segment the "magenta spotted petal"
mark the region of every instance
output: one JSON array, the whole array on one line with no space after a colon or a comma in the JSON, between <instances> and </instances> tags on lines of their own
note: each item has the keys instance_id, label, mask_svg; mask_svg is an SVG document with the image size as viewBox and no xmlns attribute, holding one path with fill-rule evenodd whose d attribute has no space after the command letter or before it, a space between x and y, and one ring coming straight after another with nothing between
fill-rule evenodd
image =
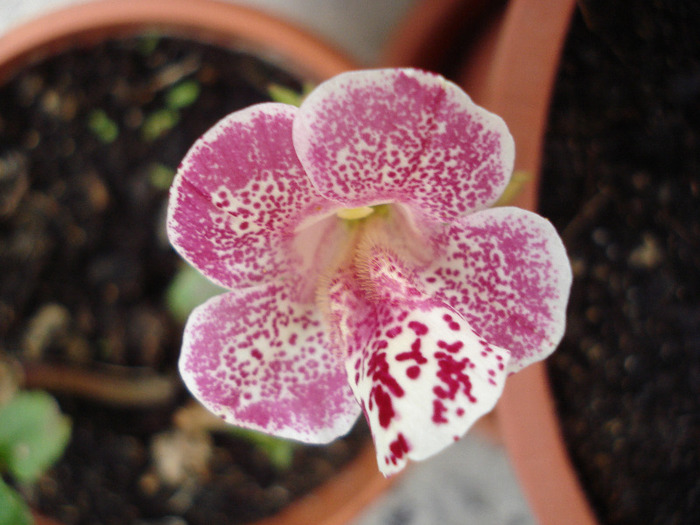
<instances>
[{"instance_id":1,"label":"magenta spotted petal","mask_svg":"<svg viewBox=\"0 0 700 525\"><path fill-rule=\"evenodd\" d=\"M232 114L218 123L194 144L183 161L171 190L167 224L170 241L184 258L215 283L230 289L269 281L278 277L293 274L291 266L298 255L291 248L298 223L312 215L321 213L330 205L313 188L298 160L292 144L291 131L297 108L280 104L261 104ZM306 253L315 251L316 246L305 246Z\"/></svg>"},{"instance_id":2,"label":"magenta spotted petal","mask_svg":"<svg viewBox=\"0 0 700 525\"><path fill-rule=\"evenodd\" d=\"M447 302L463 315L475 332L491 343L510 350L513 356L508 371L515 372L532 363L543 359L553 352L564 334L566 310L572 278L571 269L564 246L551 223L536 214L518 208L502 207L482 211L465 217L448 228L446 253L422 274L433 294Z\"/></svg>"},{"instance_id":3,"label":"magenta spotted petal","mask_svg":"<svg viewBox=\"0 0 700 525\"><path fill-rule=\"evenodd\" d=\"M514 153L512 138L500 118L475 105L459 87L439 76L418 70L384 69L342 74L322 84L307 97L294 124L294 143L301 162L320 193L346 207L396 202L407 204L418 214L424 214L436 220L449 220L492 204L500 196L511 175Z\"/></svg>"},{"instance_id":4,"label":"magenta spotted petal","mask_svg":"<svg viewBox=\"0 0 700 525\"><path fill-rule=\"evenodd\" d=\"M195 310L190 317L185 330L180 366L180 371L190 391L212 412L232 424L310 443L326 443L348 432L360 413L360 408L353 398L342 363L329 350L328 339L316 309L293 302L284 288L272 284L217 296Z\"/></svg>"},{"instance_id":5,"label":"magenta spotted petal","mask_svg":"<svg viewBox=\"0 0 700 525\"><path fill-rule=\"evenodd\" d=\"M492 410L504 387L509 352L489 344L474 333L466 322L452 309L433 300L406 303L405 309L379 307L380 326L378 332L361 356L351 357L346 365L353 391L361 403L372 430L380 471L387 476L400 471L409 459L422 460L434 455L461 437L479 417Z\"/></svg>"}]
</instances>

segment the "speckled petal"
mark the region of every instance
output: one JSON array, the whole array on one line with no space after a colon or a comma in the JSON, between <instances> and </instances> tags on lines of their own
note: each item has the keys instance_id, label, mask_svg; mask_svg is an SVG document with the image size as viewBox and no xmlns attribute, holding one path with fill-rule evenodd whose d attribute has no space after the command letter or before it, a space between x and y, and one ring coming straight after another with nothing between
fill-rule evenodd
<instances>
[{"instance_id":1,"label":"speckled petal","mask_svg":"<svg viewBox=\"0 0 700 525\"><path fill-rule=\"evenodd\" d=\"M563 244L556 231L549 221L533 213L518 208L504 207L481 211L466 217L446 229L446 247L444 255L422 274L430 292L448 303L463 315L475 332L492 344L508 349L513 353L508 372L515 372L536 361L543 359L553 352L564 334L567 303L572 279L571 267Z\"/></svg>"},{"instance_id":2,"label":"speckled petal","mask_svg":"<svg viewBox=\"0 0 700 525\"><path fill-rule=\"evenodd\" d=\"M203 405L229 423L309 443L326 443L348 432L361 411L349 388L343 364L328 349L329 344L317 310L293 303L285 289L273 284L217 296L192 312L185 330L180 365L181 374L188 388Z\"/></svg>"},{"instance_id":3,"label":"speckled petal","mask_svg":"<svg viewBox=\"0 0 700 525\"><path fill-rule=\"evenodd\" d=\"M400 471L409 460L422 460L439 452L461 437L479 417L491 410L502 393L506 375L505 367L509 358L509 352L489 344L475 334L466 322L452 308L433 300L409 301L401 308L382 306L378 309L379 329L363 353L349 357L345 364L356 397L361 404L372 431L380 471L387 476Z\"/></svg>"},{"instance_id":4,"label":"speckled petal","mask_svg":"<svg viewBox=\"0 0 700 525\"><path fill-rule=\"evenodd\" d=\"M323 195L348 207L399 201L435 220L447 220L488 206L498 198L510 178L514 155L513 141L503 121L498 117L475 105L459 87L437 75L413 69L386 69L351 72L339 75L317 87L304 102L294 123L294 143L300 159L314 184Z\"/></svg>"},{"instance_id":5,"label":"speckled petal","mask_svg":"<svg viewBox=\"0 0 700 525\"><path fill-rule=\"evenodd\" d=\"M290 265L297 262L291 244L295 227L310 215L323 213L329 203L314 190L298 160L292 144L292 122L298 110L294 107L281 104L260 104L231 114L219 122L194 144L184 159L171 189L167 225L171 243L182 256L217 284L231 289L268 281L290 271ZM305 246L306 251L313 252L314 246Z\"/></svg>"}]
</instances>

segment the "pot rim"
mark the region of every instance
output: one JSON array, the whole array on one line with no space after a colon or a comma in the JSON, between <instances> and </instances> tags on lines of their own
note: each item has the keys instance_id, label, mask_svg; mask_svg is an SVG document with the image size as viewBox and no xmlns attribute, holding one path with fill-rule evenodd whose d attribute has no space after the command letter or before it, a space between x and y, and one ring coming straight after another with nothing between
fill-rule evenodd
<instances>
[{"instance_id":1,"label":"pot rim","mask_svg":"<svg viewBox=\"0 0 700 525\"><path fill-rule=\"evenodd\" d=\"M536 211L541 171L542 153L553 88L569 26L576 6L575 0L544 2L540 0L510 0L494 25L485 35L486 51L471 57L463 72L462 83L475 89L475 99L504 119L512 132L516 145L515 169L524 171L533 175L531 183L525 186L513 204ZM565 444L545 364L539 361L509 378L497 408L497 414L504 443L534 513L542 525L595 525L597 520L579 480Z\"/></svg>"},{"instance_id":2,"label":"pot rim","mask_svg":"<svg viewBox=\"0 0 700 525\"><path fill-rule=\"evenodd\" d=\"M197 39L206 36L205 41L223 45L235 42L241 48L251 47L266 54L273 61L289 63L293 72L323 79L357 67L356 63L345 54L322 39L289 23L252 8L214 0L98 0L65 7L41 16L11 29L0 38L0 82L4 81L20 64L35 61L69 47L76 42L87 43L104 39L105 35L127 34L146 27L155 31L167 29L170 33Z\"/></svg>"},{"instance_id":3,"label":"pot rim","mask_svg":"<svg viewBox=\"0 0 700 525\"><path fill-rule=\"evenodd\" d=\"M542 150L551 94L569 24L575 8L575 0L512 0L497 2L478 0L419 0L403 24L399 25L383 54L384 64L392 66L428 66L438 64L440 56L459 40L466 50L457 81L477 103L501 116L509 126L516 143L515 169L532 173L532 179L523 189L513 204L531 210L536 210ZM531 508L541 525L596 525L597 521L579 481L565 445L544 363L539 362L508 378L504 392L496 408L500 436Z\"/></svg>"}]
</instances>

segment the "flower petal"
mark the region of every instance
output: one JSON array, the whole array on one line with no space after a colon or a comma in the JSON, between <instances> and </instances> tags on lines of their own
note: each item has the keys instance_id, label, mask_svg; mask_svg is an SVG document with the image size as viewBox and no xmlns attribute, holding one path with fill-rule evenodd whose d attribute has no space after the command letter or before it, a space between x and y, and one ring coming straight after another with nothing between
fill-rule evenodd
<instances>
[{"instance_id":1,"label":"flower petal","mask_svg":"<svg viewBox=\"0 0 700 525\"><path fill-rule=\"evenodd\" d=\"M503 121L498 117L475 105L459 87L439 76L413 69L385 69L343 73L318 86L305 100L294 123L294 144L300 159L316 188L325 196L350 208L388 202L400 202L436 220L447 220L486 207L495 201L506 186L512 170L514 155L513 141Z\"/></svg>"},{"instance_id":2,"label":"flower petal","mask_svg":"<svg viewBox=\"0 0 700 525\"><path fill-rule=\"evenodd\" d=\"M481 211L464 218L446 229L446 253L422 274L431 293L448 303L463 315L475 332L492 344L509 349L512 355L509 372L515 372L536 361L543 359L553 352L564 334L567 303L572 279L571 269L564 246L556 231L549 221L533 213L518 208L504 207Z\"/></svg>"},{"instance_id":3,"label":"flower petal","mask_svg":"<svg viewBox=\"0 0 700 525\"><path fill-rule=\"evenodd\" d=\"M219 122L194 144L183 161L172 187L168 213L168 233L172 244L182 256L217 284L231 289L269 280L288 272L295 252L289 248L296 226L311 215L324 213L329 203L314 190L298 160L291 141L292 122L298 110L291 106L270 103L257 105L231 114Z\"/></svg>"},{"instance_id":4,"label":"flower petal","mask_svg":"<svg viewBox=\"0 0 700 525\"><path fill-rule=\"evenodd\" d=\"M502 393L506 375L505 367L509 358L509 351L488 344L471 330L468 324L452 308L433 300L428 299L421 301L409 301L401 308L379 307L379 331L361 354L355 354L346 361L347 372L356 397L361 404L372 431L380 471L387 476L400 471L409 459L422 460L437 453L461 437L479 417L491 410Z\"/></svg>"},{"instance_id":5,"label":"flower petal","mask_svg":"<svg viewBox=\"0 0 700 525\"><path fill-rule=\"evenodd\" d=\"M474 333L464 319L449 306L425 295L410 262L403 259L380 232L373 232L360 243L357 253L354 281L356 288L362 290L365 303L362 316L352 317L365 335L345 360L349 380L358 401L362 406L372 431L380 470L387 476L401 470L409 459L420 460L435 454L461 437L479 417L492 409L503 389L509 352L488 344ZM328 296L332 304L336 297L332 294Z\"/></svg>"},{"instance_id":6,"label":"flower petal","mask_svg":"<svg viewBox=\"0 0 700 525\"><path fill-rule=\"evenodd\" d=\"M291 301L285 289L274 285L266 285L215 297L193 311L186 326L180 363L180 371L189 389L202 404L229 423L309 443L326 443L349 431L361 411L349 388L343 365L328 349L329 344L317 312Z\"/></svg>"}]
</instances>

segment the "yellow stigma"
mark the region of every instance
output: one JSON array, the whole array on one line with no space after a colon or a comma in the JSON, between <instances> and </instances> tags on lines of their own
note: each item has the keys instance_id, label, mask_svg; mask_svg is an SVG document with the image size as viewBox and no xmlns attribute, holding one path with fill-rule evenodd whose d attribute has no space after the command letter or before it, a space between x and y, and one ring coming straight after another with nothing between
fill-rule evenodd
<instances>
[{"instance_id":1,"label":"yellow stigma","mask_svg":"<svg viewBox=\"0 0 700 525\"><path fill-rule=\"evenodd\" d=\"M374 212L374 208L369 206L362 206L364 207L342 209L337 212L337 216L341 219L350 220L355 220L362 219L369 216Z\"/></svg>"}]
</instances>

